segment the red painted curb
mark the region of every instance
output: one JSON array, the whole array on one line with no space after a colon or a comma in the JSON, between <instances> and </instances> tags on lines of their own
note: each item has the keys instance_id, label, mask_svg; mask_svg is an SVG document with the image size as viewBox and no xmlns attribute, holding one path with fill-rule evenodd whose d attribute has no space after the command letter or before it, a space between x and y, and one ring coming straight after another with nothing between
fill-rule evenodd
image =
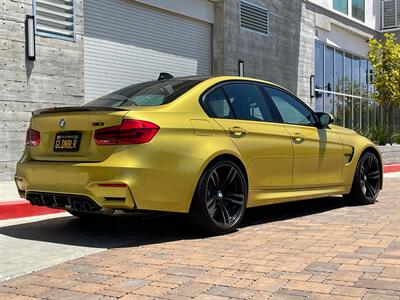
<instances>
[{"instance_id":1,"label":"red painted curb","mask_svg":"<svg viewBox=\"0 0 400 300\"><path fill-rule=\"evenodd\" d=\"M387 165L383 166L384 172L385 173L400 172L400 164L393 164L391 165Z\"/></svg>"},{"instance_id":2,"label":"red painted curb","mask_svg":"<svg viewBox=\"0 0 400 300\"><path fill-rule=\"evenodd\" d=\"M21 201L16 201L0 202L0 220L19 218L34 216L50 214L58 213L63 212L63 210L55 209L50 208L42 206L32 206L29 202L24 200L19 200Z\"/></svg>"}]
</instances>

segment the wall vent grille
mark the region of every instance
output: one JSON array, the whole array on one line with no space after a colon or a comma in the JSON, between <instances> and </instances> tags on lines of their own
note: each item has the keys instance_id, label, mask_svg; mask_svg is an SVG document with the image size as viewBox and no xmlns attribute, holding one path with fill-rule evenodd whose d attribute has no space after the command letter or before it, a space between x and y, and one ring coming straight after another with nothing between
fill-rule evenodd
<instances>
[{"instance_id":1,"label":"wall vent grille","mask_svg":"<svg viewBox=\"0 0 400 300\"><path fill-rule=\"evenodd\" d=\"M269 35L269 13L267 9L261 7L244 1L240 1L240 26L245 29L251 30L265 35Z\"/></svg>"},{"instance_id":2,"label":"wall vent grille","mask_svg":"<svg viewBox=\"0 0 400 300\"><path fill-rule=\"evenodd\" d=\"M75 32L74 19L74 0L36 0L35 6L36 24L36 32L41 35L56 36L72 39L74 39Z\"/></svg>"},{"instance_id":3,"label":"wall vent grille","mask_svg":"<svg viewBox=\"0 0 400 300\"><path fill-rule=\"evenodd\" d=\"M382 8L381 6L382 12L382 28L383 30L388 29L400 28L400 0L384 0L381 2Z\"/></svg>"}]
</instances>

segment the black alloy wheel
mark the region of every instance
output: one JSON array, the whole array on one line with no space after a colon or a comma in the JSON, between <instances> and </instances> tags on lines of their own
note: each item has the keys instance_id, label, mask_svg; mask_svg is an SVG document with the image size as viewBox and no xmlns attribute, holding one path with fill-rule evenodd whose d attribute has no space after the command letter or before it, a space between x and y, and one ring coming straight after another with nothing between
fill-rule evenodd
<instances>
[{"instance_id":1,"label":"black alloy wheel","mask_svg":"<svg viewBox=\"0 0 400 300\"><path fill-rule=\"evenodd\" d=\"M375 201L379 192L380 188L381 171L379 163L375 155L371 154L365 157L362 163L360 173L360 183L362 191L365 197L371 202Z\"/></svg>"},{"instance_id":2,"label":"black alloy wheel","mask_svg":"<svg viewBox=\"0 0 400 300\"><path fill-rule=\"evenodd\" d=\"M228 160L219 160L209 166L200 179L192 205L190 213L190 217L198 227L210 233L217 234L223 234L231 232L236 229L243 217L247 204L247 186L246 179L240 167L235 162Z\"/></svg>"},{"instance_id":3,"label":"black alloy wheel","mask_svg":"<svg viewBox=\"0 0 400 300\"><path fill-rule=\"evenodd\" d=\"M382 174L381 165L376 155L370 151L366 151L361 157L358 163L355 176L350 194L344 196L345 197L360 204L371 204L375 202L378 196L380 190L381 184Z\"/></svg>"}]
</instances>

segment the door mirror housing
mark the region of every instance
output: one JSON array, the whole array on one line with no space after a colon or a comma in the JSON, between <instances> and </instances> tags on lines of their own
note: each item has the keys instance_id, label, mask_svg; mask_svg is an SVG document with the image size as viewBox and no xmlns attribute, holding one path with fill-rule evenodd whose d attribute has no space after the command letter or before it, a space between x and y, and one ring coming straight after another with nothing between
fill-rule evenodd
<instances>
[{"instance_id":1,"label":"door mirror housing","mask_svg":"<svg viewBox=\"0 0 400 300\"><path fill-rule=\"evenodd\" d=\"M317 112L319 113L316 113L318 123L318 127L321 128L325 128L329 126L331 124L335 122L335 120L333 116L331 114L322 112Z\"/></svg>"}]
</instances>

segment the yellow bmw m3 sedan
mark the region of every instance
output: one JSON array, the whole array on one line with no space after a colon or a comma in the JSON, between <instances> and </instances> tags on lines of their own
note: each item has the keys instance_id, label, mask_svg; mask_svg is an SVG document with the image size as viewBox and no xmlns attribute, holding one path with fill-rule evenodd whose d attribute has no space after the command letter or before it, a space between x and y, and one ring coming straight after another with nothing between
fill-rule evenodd
<instances>
[{"instance_id":1,"label":"yellow bmw m3 sedan","mask_svg":"<svg viewBox=\"0 0 400 300\"><path fill-rule=\"evenodd\" d=\"M107 210L179 212L189 214L189 219L203 230L215 234L222 234L234 231L241 221L246 208L284 202L343 194L347 200L369 205L375 201L382 186L382 162L379 150L371 141L348 129L333 125L333 117L329 114L315 112L284 88L262 80L239 77L185 77L175 78L163 72L157 80L132 85L96 99L82 106L43 109L33 112L27 134L25 151L17 166L15 179L19 193L33 205L65 209L73 215L84 218L100 214Z\"/></svg>"}]
</instances>

